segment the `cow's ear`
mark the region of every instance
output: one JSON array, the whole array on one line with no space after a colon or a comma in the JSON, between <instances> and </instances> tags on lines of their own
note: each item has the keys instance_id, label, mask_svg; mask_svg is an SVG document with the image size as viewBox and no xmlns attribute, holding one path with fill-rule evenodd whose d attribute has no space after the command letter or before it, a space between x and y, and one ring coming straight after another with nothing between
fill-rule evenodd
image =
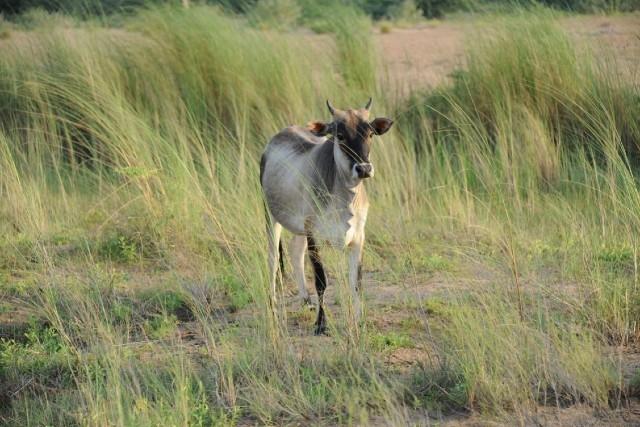
<instances>
[{"instance_id":1,"label":"cow's ear","mask_svg":"<svg viewBox=\"0 0 640 427\"><path fill-rule=\"evenodd\" d=\"M382 135L388 131L394 122L390 119L382 117L383 118L377 118L373 120L370 124L376 135Z\"/></svg>"},{"instance_id":2,"label":"cow's ear","mask_svg":"<svg viewBox=\"0 0 640 427\"><path fill-rule=\"evenodd\" d=\"M324 136L328 134L330 129L330 128L329 124L321 122L316 121L312 121L307 124L307 127L314 135L319 136Z\"/></svg>"}]
</instances>

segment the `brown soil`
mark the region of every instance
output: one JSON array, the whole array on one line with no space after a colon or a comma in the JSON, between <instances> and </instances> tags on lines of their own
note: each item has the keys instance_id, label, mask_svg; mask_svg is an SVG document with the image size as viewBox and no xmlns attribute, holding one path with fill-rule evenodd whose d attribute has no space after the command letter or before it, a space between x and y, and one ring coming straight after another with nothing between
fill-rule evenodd
<instances>
[{"instance_id":1,"label":"brown soil","mask_svg":"<svg viewBox=\"0 0 640 427\"><path fill-rule=\"evenodd\" d=\"M444 23L421 28L403 29L394 29L391 33L374 35L375 42L381 49L385 70L392 79L400 81L400 89L402 93L407 93L416 88L423 87L431 87L440 83L456 68L463 64L465 23Z\"/></svg>"},{"instance_id":2,"label":"brown soil","mask_svg":"<svg viewBox=\"0 0 640 427\"><path fill-rule=\"evenodd\" d=\"M453 21L432 24L418 28L394 29L389 33L383 34L378 31L374 36L375 42L379 47L383 60L383 68L393 80L399 80L398 90L406 95L411 89L432 87L445 81L452 71L464 64L464 42L467 36L472 37L471 29L473 24L462 21ZM633 77L634 81L638 82L637 64L640 57L640 14L612 16L579 16L562 19L561 24L579 45L593 50L595 54L607 59L614 58L623 71Z\"/></svg>"}]
</instances>

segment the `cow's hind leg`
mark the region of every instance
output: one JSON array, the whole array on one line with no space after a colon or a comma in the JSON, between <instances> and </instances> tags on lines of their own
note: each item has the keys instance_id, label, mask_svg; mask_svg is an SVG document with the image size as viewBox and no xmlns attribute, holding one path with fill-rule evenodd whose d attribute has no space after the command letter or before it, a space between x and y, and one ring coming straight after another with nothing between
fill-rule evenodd
<instances>
[{"instance_id":1,"label":"cow's hind leg","mask_svg":"<svg viewBox=\"0 0 640 427\"><path fill-rule=\"evenodd\" d=\"M299 289L299 296L301 299L303 307L311 305L310 297L306 288L306 284L304 268L305 262L305 254L307 247L307 240L305 236L298 235L294 235L290 241L289 252L293 268L293 275Z\"/></svg>"},{"instance_id":2,"label":"cow's hind leg","mask_svg":"<svg viewBox=\"0 0 640 427\"><path fill-rule=\"evenodd\" d=\"M310 233L307 237L309 256L313 266L314 271L315 285L318 297L318 308L317 319L315 325L315 334L318 335L326 333L326 322L323 305L324 299L324 294L327 282L327 277L320 259L317 245Z\"/></svg>"},{"instance_id":3,"label":"cow's hind leg","mask_svg":"<svg viewBox=\"0 0 640 427\"><path fill-rule=\"evenodd\" d=\"M282 230L282 225L275 221L273 222L269 222L267 229L269 242L269 251L268 256L271 299L275 310L275 304L277 300L276 293L276 283L279 269L280 241Z\"/></svg>"}]
</instances>

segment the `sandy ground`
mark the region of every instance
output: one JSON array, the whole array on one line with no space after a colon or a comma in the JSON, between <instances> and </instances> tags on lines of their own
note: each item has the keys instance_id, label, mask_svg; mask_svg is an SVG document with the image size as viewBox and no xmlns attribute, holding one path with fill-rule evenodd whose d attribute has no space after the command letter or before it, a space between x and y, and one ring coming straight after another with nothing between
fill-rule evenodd
<instances>
[{"instance_id":1,"label":"sandy ground","mask_svg":"<svg viewBox=\"0 0 640 427\"><path fill-rule=\"evenodd\" d=\"M375 42L381 52L384 71L392 80L397 80L403 93L407 93L416 88L431 87L441 83L454 69L463 65L464 47L464 35L468 28L468 24L448 22L421 28L401 29L393 29L390 33L384 34L378 33L374 35Z\"/></svg>"},{"instance_id":2,"label":"sandy ground","mask_svg":"<svg viewBox=\"0 0 640 427\"><path fill-rule=\"evenodd\" d=\"M460 21L445 21L416 28L400 29L393 28L390 33L383 34L377 29L374 39L380 50L384 69L394 80L399 80L399 88L402 93L408 93L411 89L432 87L444 81L454 69L464 65L465 41L467 37L473 37L473 31L478 28L470 22ZM613 58L627 75L632 76L635 82L640 82L637 66L640 61L640 14L611 16L581 16L566 18L560 21L562 25L574 39L578 46L593 50L596 55L609 60Z\"/></svg>"}]
</instances>

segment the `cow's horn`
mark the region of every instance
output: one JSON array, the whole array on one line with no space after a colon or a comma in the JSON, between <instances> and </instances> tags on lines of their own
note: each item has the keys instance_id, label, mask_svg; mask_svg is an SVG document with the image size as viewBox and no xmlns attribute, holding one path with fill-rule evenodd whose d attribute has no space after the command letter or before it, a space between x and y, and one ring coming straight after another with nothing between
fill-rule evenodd
<instances>
[{"instance_id":1,"label":"cow's horn","mask_svg":"<svg viewBox=\"0 0 640 427\"><path fill-rule=\"evenodd\" d=\"M326 103L329 110L332 115L335 115L335 110L334 108L329 101L328 99L326 102Z\"/></svg>"},{"instance_id":2,"label":"cow's horn","mask_svg":"<svg viewBox=\"0 0 640 427\"><path fill-rule=\"evenodd\" d=\"M370 97L367 103L364 108L366 109L364 110L369 110L370 107L372 103L372 98Z\"/></svg>"}]
</instances>

